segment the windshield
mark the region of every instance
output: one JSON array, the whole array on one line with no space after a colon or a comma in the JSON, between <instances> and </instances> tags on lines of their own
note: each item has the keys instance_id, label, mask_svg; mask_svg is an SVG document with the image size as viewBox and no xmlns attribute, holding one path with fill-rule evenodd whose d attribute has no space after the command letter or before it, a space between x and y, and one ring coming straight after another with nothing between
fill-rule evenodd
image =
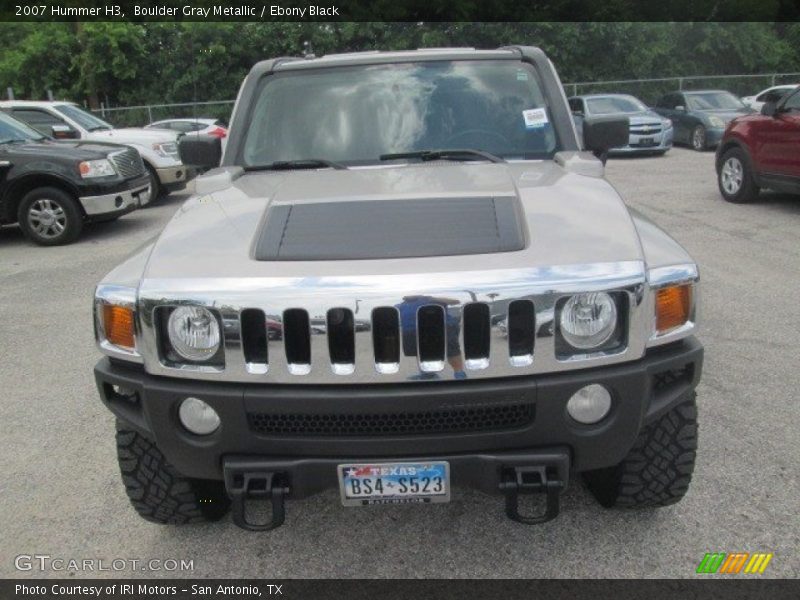
<instances>
[{"instance_id":1,"label":"windshield","mask_svg":"<svg viewBox=\"0 0 800 600\"><path fill-rule=\"evenodd\" d=\"M6 143L18 141L43 140L47 138L23 123L0 111L0 143Z\"/></svg>"},{"instance_id":2,"label":"windshield","mask_svg":"<svg viewBox=\"0 0 800 600\"><path fill-rule=\"evenodd\" d=\"M288 71L265 77L260 84L243 149L245 166L265 165L278 161L320 159L342 163L377 163L381 155L426 150L451 149L475 149L506 158L550 158L558 149L557 139L538 76L532 66L515 61L443 61Z\"/></svg>"},{"instance_id":3,"label":"windshield","mask_svg":"<svg viewBox=\"0 0 800 600\"><path fill-rule=\"evenodd\" d=\"M726 92L705 92L699 93L686 94L688 108L692 110L738 110L746 108L737 97L730 93Z\"/></svg>"},{"instance_id":4,"label":"windshield","mask_svg":"<svg viewBox=\"0 0 800 600\"><path fill-rule=\"evenodd\" d=\"M76 122L82 127L88 131L107 129L113 129L113 126L106 122L78 107L73 105L63 104L54 108Z\"/></svg>"},{"instance_id":5,"label":"windshield","mask_svg":"<svg viewBox=\"0 0 800 600\"><path fill-rule=\"evenodd\" d=\"M631 96L608 96L604 97L587 98L586 101L588 113L595 115L644 112L649 109L641 102L637 99Z\"/></svg>"}]
</instances>

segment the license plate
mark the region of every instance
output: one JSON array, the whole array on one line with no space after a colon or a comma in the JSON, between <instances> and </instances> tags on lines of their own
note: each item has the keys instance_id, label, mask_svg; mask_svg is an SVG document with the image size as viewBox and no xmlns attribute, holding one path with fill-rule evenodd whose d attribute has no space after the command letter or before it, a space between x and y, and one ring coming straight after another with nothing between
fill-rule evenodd
<instances>
[{"instance_id":1,"label":"license plate","mask_svg":"<svg viewBox=\"0 0 800 600\"><path fill-rule=\"evenodd\" d=\"M367 463L338 465L338 473L342 503L346 506L361 506L377 504L433 503L450 502L449 462L431 462L429 463Z\"/></svg>"},{"instance_id":2,"label":"license plate","mask_svg":"<svg viewBox=\"0 0 800 600\"><path fill-rule=\"evenodd\" d=\"M640 138L639 141L639 145L642 146L651 146L655 145L655 141L654 138L650 137L645 137L647 138Z\"/></svg>"}]
</instances>

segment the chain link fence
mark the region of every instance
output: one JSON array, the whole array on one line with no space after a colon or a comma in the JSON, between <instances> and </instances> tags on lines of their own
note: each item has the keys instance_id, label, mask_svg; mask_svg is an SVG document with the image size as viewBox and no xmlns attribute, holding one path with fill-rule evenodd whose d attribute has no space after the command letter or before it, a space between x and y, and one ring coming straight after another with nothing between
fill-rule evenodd
<instances>
[{"instance_id":1,"label":"chain link fence","mask_svg":"<svg viewBox=\"0 0 800 600\"><path fill-rule=\"evenodd\" d=\"M624 93L634 95L649 105L653 105L661 95L672 91L710 88L727 90L741 96L752 95L770 86L788 83L800 83L800 72L782 73L730 75L691 76L565 83L564 87L568 96L595 93ZM140 126L167 118L216 118L228 123L233 106L234 100L162 104L121 107L103 107L91 111L119 127Z\"/></svg>"}]
</instances>

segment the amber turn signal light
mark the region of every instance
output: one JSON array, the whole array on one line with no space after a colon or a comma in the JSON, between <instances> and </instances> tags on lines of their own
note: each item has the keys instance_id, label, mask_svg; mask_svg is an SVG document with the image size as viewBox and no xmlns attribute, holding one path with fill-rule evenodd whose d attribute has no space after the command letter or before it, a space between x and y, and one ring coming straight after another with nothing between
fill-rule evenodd
<instances>
[{"instance_id":1,"label":"amber turn signal light","mask_svg":"<svg viewBox=\"0 0 800 600\"><path fill-rule=\"evenodd\" d=\"M105 337L108 342L116 346L132 350L135 348L134 327L134 315L133 310L119 306L113 305L103 305L103 324Z\"/></svg>"},{"instance_id":2,"label":"amber turn signal light","mask_svg":"<svg viewBox=\"0 0 800 600\"><path fill-rule=\"evenodd\" d=\"M691 301L691 285L681 285L662 288L657 291L656 300L656 329L658 334L662 334L666 332L681 326L689 320Z\"/></svg>"}]
</instances>

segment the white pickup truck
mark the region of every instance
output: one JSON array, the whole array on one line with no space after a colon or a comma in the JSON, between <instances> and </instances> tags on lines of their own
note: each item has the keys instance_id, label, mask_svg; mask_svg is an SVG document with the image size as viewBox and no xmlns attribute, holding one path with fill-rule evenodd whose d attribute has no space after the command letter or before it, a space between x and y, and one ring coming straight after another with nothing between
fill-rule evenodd
<instances>
[{"instance_id":1,"label":"white pickup truck","mask_svg":"<svg viewBox=\"0 0 800 600\"><path fill-rule=\"evenodd\" d=\"M137 128L117 128L73 103L65 102L8 100L0 102L0 109L31 126L42 134L59 139L76 139L118 143L134 147L141 155L150 178L153 200L163 194L183 188L195 172L191 169L186 167L180 160L177 149L177 133L164 130Z\"/></svg>"}]
</instances>

